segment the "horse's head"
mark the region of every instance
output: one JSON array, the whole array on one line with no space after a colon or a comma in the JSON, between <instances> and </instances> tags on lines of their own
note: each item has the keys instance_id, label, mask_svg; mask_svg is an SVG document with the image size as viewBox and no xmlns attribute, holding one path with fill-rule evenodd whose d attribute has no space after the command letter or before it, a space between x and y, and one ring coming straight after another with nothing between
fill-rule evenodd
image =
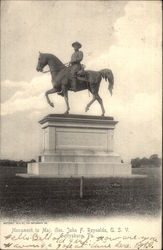
<instances>
[{"instance_id":1,"label":"horse's head","mask_svg":"<svg viewBox=\"0 0 163 250\"><path fill-rule=\"evenodd\" d=\"M47 56L46 58L46 54L42 53L39 52L38 64L37 65L36 70L42 72L44 67L47 65L48 61Z\"/></svg>"}]
</instances>

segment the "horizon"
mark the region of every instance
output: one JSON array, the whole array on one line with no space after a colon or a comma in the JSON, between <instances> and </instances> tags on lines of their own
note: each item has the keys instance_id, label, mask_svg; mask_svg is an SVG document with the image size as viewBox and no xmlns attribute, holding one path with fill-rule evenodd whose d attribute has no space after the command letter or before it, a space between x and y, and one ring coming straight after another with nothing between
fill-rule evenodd
<instances>
[{"instance_id":1,"label":"horizon","mask_svg":"<svg viewBox=\"0 0 163 250\"><path fill-rule=\"evenodd\" d=\"M0 158L0 160L4 160L15 161L21 161L28 162L32 160L38 161L36 160L38 159L33 159L35 158L25 160L23 159L16 159L18 160L14 159L12 159L8 158L10 159L2 158L4 159ZM149 159L151 157L150 156L155 155L157 155L159 159L163 160L161 159L163 158L156 153L149 156L149 157L144 157L146 156L142 157L137 156L134 158L130 159L130 161L134 159L138 158L142 159L145 158Z\"/></svg>"}]
</instances>

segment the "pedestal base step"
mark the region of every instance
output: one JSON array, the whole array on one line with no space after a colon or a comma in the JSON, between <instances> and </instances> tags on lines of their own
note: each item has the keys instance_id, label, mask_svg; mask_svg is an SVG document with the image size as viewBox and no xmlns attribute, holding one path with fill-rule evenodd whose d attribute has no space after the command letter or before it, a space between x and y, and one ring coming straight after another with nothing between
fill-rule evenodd
<instances>
[{"instance_id":1,"label":"pedestal base step","mask_svg":"<svg viewBox=\"0 0 163 250\"><path fill-rule=\"evenodd\" d=\"M39 162L35 163L29 163L28 166L28 174L31 175L49 176L54 177L82 177L80 176L87 177L100 177L121 176L130 176L131 174L131 165L126 163L111 163L113 162L105 163L99 163L93 162L89 163L77 162L76 163L72 162L65 162L67 163L61 162Z\"/></svg>"},{"instance_id":2,"label":"pedestal base step","mask_svg":"<svg viewBox=\"0 0 163 250\"><path fill-rule=\"evenodd\" d=\"M94 162L99 163L104 162L102 163L115 162L121 163L121 156L113 152L105 153L94 152L90 154L83 153L79 152L73 152L75 153L69 152L64 152L64 151L62 152L55 153L49 154L44 154L39 156L39 162L58 162L65 163L70 162L79 163L77 162L84 163L90 163Z\"/></svg>"},{"instance_id":3,"label":"pedestal base step","mask_svg":"<svg viewBox=\"0 0 163 250\"><path fill-rule=\"evenodd\" d=\"M33 174L21 173L17 173L16 176L24 178L55 178L53 179L58 178L66 178L63 176L64 177L60 176L53 176L49 174L50 175L37 175ZM131 175L125 175L109 176L108 177L106 176L107 177L103 176L102 178L113 178L111 177L118 178L145 178L148 176L146 175L133 174ZM95 179L97 178L98 180L98 176L88 176L84 178L95 178ZM80 179L82 177L80 176L81 177L77 176L78 177L76 177L74 176L70 178L76 178Z\"/></svg>"}]
</instances>

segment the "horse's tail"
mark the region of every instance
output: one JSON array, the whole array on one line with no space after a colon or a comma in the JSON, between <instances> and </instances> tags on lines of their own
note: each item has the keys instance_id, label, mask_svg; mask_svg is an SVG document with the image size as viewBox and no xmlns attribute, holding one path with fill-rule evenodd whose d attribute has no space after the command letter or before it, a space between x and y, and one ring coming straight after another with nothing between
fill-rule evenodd
<instances>
[{"instance_id":1,"label":"horse's tail","mask_svg":"<svg viewBox=\"0 0 163 250\"><path fill-rule=\"evenodd\" d=\"M108 89L109 89L111 96L112 94L112 92L114 84L114 77L112 71L109 69L104 69L100 71L102 78L104 78L106 82L107 80L109 83Z\"/></svg>"}]
</instances>

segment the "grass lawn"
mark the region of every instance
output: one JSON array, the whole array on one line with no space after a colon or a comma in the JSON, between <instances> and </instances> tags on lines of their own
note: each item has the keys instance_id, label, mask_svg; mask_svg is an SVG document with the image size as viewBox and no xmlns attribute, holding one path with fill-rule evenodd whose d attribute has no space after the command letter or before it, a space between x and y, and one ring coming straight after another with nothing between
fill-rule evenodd
<instances>
[{"instance_id":1,"label":"grass lawn","mask_svg":"<svg viewBox=\"0 0 163 250\"><path fill-rule=\"evenodd\" d=\"M84 179L84 198L80 200L79 195L80 179L73 179L39 178L26 178L16 177L14 171L9 171L5 172L1 166L0 185L0 190L1 216L8 218L41 218L71 216L104 216L137 214L142 215L156 215L160 213L161 179L160 168L150 169L151 168L133 169L133 174L146 174L146 178L108 178Z\"/></svg>"}]
</instances>

